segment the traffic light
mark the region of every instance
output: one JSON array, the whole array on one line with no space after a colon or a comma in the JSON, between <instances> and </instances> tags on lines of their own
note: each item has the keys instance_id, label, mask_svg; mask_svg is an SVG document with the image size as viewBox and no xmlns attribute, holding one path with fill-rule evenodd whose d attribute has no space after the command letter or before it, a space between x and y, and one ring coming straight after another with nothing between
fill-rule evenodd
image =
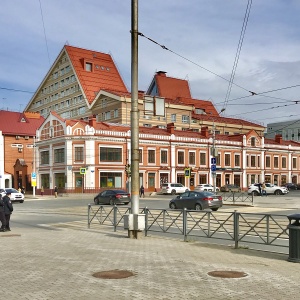
<instances>
[{"instance_id":1,"label":"traffic light","mask_svg":"<svg viewBox=\"0 0 300 300\"><path fill-rule=\"evenodd\" d=\"M129 176L131 175L131 165L130 164L126 164L125 167L125 171L128 177Z\"/></svg>"},{"instance_id":2,"label":"traffic light","mask_svg":"<svg viewBox=\"0 0 300 300\"><path fill-rule=\"evenodd\" d=\"M191 169L189 168L185 168L184 172L185 176L186 177L190 177L191 175Z\"/></svg>"}]
</instances>

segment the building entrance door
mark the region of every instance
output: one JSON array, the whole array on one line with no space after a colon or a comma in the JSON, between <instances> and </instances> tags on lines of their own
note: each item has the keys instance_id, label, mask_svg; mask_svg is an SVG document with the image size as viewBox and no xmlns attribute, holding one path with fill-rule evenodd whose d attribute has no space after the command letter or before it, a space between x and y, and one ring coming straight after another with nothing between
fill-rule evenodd
<instances>
[{"instance_id":1,"label":"building entrance door","mask_svg":"<svg viewBox=\"0 0 300 300\"><path fill-rule=\"evenodd\" d=\"M84 189L84 182L83 178L84 179L83 175L79 173L75 173L75 185L74 183L75 189L75 193L83 193Z\"/></svg>"},{"instance_id":2,"label":"building entrance door","mask_svg":"<svg viewBox=\"0 0 300 300\"><path fill-rule=\"evenodd\" d=\"M150 192L154 192L155 190L155 173L148 173L148 191Z\"/></svg>"}]
</instances>

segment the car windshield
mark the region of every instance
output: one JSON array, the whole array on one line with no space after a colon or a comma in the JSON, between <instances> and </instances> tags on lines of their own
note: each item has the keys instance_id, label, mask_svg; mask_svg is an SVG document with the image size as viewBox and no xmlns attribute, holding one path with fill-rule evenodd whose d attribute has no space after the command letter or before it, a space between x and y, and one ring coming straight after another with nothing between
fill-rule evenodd
<instances>
[{"instance_id":1,"label":"car windshield","mask_svg":"<svg viewBox=\"0 0 300 300\"><path fill-rule=\"evenodd\" d=\"M4 191L14 193L19 193L16 189L10 188L12 189L7 189Z\"/></svg>"}]
</instances>

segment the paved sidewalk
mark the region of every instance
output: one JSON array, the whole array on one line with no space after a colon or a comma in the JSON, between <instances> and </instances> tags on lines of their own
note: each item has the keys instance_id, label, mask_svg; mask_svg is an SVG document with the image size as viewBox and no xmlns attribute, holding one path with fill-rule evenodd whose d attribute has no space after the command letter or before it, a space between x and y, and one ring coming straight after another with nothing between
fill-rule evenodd
<instances>
[{"instance_id":1,"label":"paved sidewalk","mask_svg":"<svg viewBox=\"0 0 300 300\"><path fill-rule=\"evenodd\" d=\"M136 240L127 238L127 231L112 232L112 228L104 229L73 229L59 228L51 227L34 227L26 229L17 228L10 232L0 233L1 265L0 279L2 283L1 298L10 300L35 299L41 300L46 299L68 300L83 299L116 299L120 300L125 299L229 299L299 299L300 264L288 262L286 255L258 252L245 249L236 250L226 247L193 242L187 243L179 240L155 237L149 237ZM102 279L93 277L93 273L110 270L125 270L133 272L134 276L123 279ZM217 278L207 274L212 271L233 271L244 272L248 276L241 278Z\"/></svg>"}]
</instances>

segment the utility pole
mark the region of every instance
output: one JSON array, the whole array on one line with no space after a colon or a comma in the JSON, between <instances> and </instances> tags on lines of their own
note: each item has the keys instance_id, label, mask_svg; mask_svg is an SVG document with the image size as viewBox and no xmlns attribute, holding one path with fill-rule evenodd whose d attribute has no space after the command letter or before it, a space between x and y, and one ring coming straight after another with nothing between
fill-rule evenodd
<instances>
[{"instance_id":1,"label":"utility pole","mask_svg":"<svg viewBox=\"0 0 300 300\"><path fill-rule=\"evenodd\" d=\"M138 239L145 228L145 215L139 214L139 140L139 122L138 99L138 0L132 0L131 5L131 76L131 213L124 218L124 228L128 230L128 237Z\"/></svg>"}]
</instances>

